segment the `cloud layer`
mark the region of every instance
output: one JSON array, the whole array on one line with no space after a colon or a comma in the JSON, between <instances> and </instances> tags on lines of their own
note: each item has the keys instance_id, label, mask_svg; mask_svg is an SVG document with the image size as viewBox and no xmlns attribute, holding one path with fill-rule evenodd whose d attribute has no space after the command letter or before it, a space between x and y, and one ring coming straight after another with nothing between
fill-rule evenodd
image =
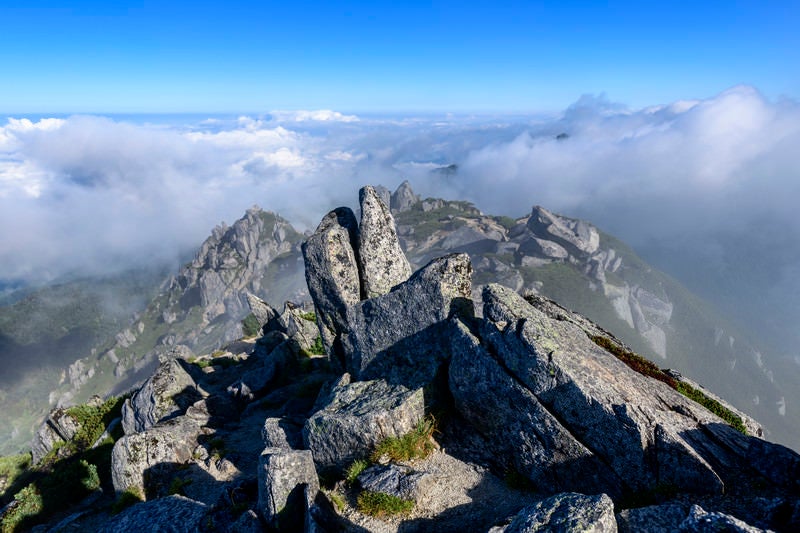
<instances>
[{"instance_id":1,"label":"cloud layer","mask_svg":"<svg viewBox=\"0 0 800 533\"><path fill-rule=\"evenodd\" d=\"M328 208L354 202L356 188L368 182L394 187L407 177L422 195L467 198L489 213L522 216L535 204L586 218L646 250L685 250L684 268L693 256L709 263L731 261L733 243L758 240L752 249L782 250L772 264L780 284L793 276L800 257L800 218L794 214L800 193L800 105L794 100L767 101L752 87L738 86L712 98L630 110L598 97L584 97L556 117L358 117L331 111L274 112L267 115L209 119L190 124L132 122L89 116L37 120L9 118L0 129L0 223L4 229L0 249L0 280L43 281L74 272L97 273L155 259L172 259L198 245L216 223L234 221L253 203L279 212L303 228L312 228ZM430 171L454 162L459 172L452 176Z\"/></svg>"}]
</instances>

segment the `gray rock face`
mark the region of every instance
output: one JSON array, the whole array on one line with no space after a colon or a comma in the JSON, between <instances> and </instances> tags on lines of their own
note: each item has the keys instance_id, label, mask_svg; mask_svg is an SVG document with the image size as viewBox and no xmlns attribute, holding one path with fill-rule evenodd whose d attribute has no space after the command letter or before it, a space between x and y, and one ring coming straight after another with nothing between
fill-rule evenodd
<instances>
[{"instance_id":1,"label":"gray rock face","mask_svg":"<svg viewBox=\"0 0 800 533\"><path fill-rule=\"evenodd\" d=\"M459 325L451 341L452 358L450 363L449 382L456 408L494 447L494 455L499 459L507 461L506 467L528 477L539 490L574 490L595 491L603 489L614 494L620 494L621 483L616 474L606 466L588 449L573 437L533 394L502 368L463 325Z\"/></svg>"},{"instance_id":2,"label":"gray rock face","mask_svg":"<svg viewBox=\"0 0 800 533\"><path fill-rule=\"evenodd\" d=\"M420 197L414 193L408 181L406 180L399 186L391 196L390 206L391 210L401 212L407 211L414 205L420 202Z\"/></svg>"},{"instance_id":3,"label":"gray rock face","mask_svg":"<svg viewBox=\"0 0 800 533\"><path fill-rule=\"evenodd\" d=\"M143 431L153 426L158 422L181 414L200 397L196 384L192 378L183 368L177 359L167 359L161 363L156 371L132 397L125 401L122 410L122 419L123 429L126 435Z\"/></svg>"},{"instance_id":4,"label":"gray rock face","mask_svg":"<svg viewBox=\"0 0 800 533\"><path fill-rule=\"evenodd\" d=\"M285 450L299 449L303 446L302 433L302 422L288 417L278 418L273 417L266 419L261 431L261 435L266 448L275 448Z\"/></svg>"},{"instance_id":5,"label":"gray rock face","mask_svg":"<svg viewBox=\"0 0 800 533\"><path fill-rule=\"evenodd\" d=\"M112 451L112 479L115 490L120 493L130 488L138 489L144 496L149 492L145 482L145 471L150 482L157 480L156 472L165 465L185 464L192 459L194 450L198 445L198 436L201 432L201 425L189 416L182 416L161 423L144 431L127 435L117 441Z\"/></svg>"},{"instance_id":6,"label":"gray rock face","mask_svg":"<svg viewBox=\"0 0 800 533\"><path fill-rule=\"evenodd\" d=\"M345 315L347 306L360 301L361 291L358 262L356 256L358 233L358 227L355 217L349 208L339 208L325 215L315 232L303 245L302 249L305 262L308 288L317 310L318 323L324 346L329 353L338 353L334 346L340 334L347 326Z\"/></svg>"},{"instance_id":7,"label":"gray rock face","mask_svg":"<svg viewBox=\"0 0 800 533\"><path fill-rule=\"evenodd\" d=\"M605 494L590 496L574 493L561 493L522 510L505 529L503 533L532 533L542 531L548 531L570 533L586 532L593 533L617 533L617 527L612 500Z\"/></svg>"},{"instance_id":8,"label":"gray rock face","mask_svg":"<svg viewBox=\"0 0 800 533\"><path fill-rule=\"evenodd\" d=\"M581 329L566 321L552 320L506 288L490 284L483 291L484 315L495 326L482 328L482 337L506 368L567 428L569 432L607 464L634 490L653 488L658 483L667 483L688 492L722 492L724 484L709 462L728 462L727 452L718 438L711 437L706 428L723 424L720 419L663 384L636 373L588 339ZM746 449L746 436L726 434L725 439L739 440Z\"/></svg>"},{"instance_id":9,"label":"gray rock face","mask_svg":"<svg viewBox=\"0 0 800 533\"><path fill-rule=\"evenodd\" d=\"M304 518L319 489L319 484L311 452L307 450L296 450L290 451L273 448L266 448L259 458L258 477L258 509L264 519L270 526L282 531L302 530Z\"/></svg>"},{"instance_id":10,"label":"gray rock face","mask_svg":"<svg viewBox=\"0 0 800 533\"><path fill-rule=\"evenodd\" d=\"M283 313L276 319L277 325L290 339L294 339L301 348L306 350L310 349L319 333L319 330L316 323L303 317L302 309L296 306L290 302L286 302Z\"/></svg>"},{"instance_id":11,"label":"gray rock face","mask_svg":"<svg viewBox=\"0 0 800 533\"><path fill-rule=\"evenodd\" d=\"M762 529L751 526L745 522L727 514L716 512L707 512L697 505L693 505L690 510L688 516L680 525L678 531L685 533L716 533L720 532L733 533L763 533Z\"/></svg>"},{"instance_id":12,"label":"gray rock face","mask_svg":"<svg viewBox=\"0 0 800 533\"><path fill-rule=\"evenodd\" d=\"M347 308L347 329L342 335L342 345L347 358L346 367L356 380L382 377L411 386L431 381L447 353L441 349L449 317L470 316L473 312L471 297L471 264L467 254L453 254L433 261L415 273L410 279L387 294L360 302Z\"/></svg>"},{"instance_id":13,"label":"gray rock face","mask_svg":"<svg viewBox=\"0 0 800 533\"><path fill-rule=\"evenodd\" d=\"M277 312L265 301L249 292L246 292L245 294L249 308L262 327L277 316Z\"/></svg>"},{"instance_id":14,"label":"gray rock face","mask_svg":"<svg viewBox=\"0 0 800 533\"><path fill-rule=\"evenodd\" d=\"M306 422L303 431L304 443L313 453L315 463L323 470L343 471L352 461L366 456L376 444L385 438L401 436L411 431L424 417L424 401L422 389L410 390L401 385L391 385L382 380L355 382L334 387L322 409L313 414Z\"/></svg>"},{"instance_id":15,"label":"gray rock face","mask_svg":"<svg viewBox=\"0 0 800 533\"><path fill-rule=\"evenodd\" d=\"M106 523L100 531L104 533L115 533L139 531L145 531L163 533L192 533L200 530L209 508L204 504L179 495L173 495L167 497L134 505L126 509Z\"/></svg>"},{"instance_id":16,"label":"gray rock face","mask_svg":"<svg viewBox=\"0 0 800 533\"><path fill-rule=\"evenodd\" d=\"M548 235L548 240L552 240L580 255L591 255L599 249L599 234L594 227L585 222L556 215L537 205L533 210L528 222L529 229L534 233L541 236Z\"/></svg>"},{"instance_id":17,"label":"gray rock face","mask_svg":"<svg viewBox=\"0 0 800 533\"><path fill-rule=\"evenodd\" d=\"M77 421L67 413L67 409L62 408L58 408L51 411L47 418L38 429L35 435L31 446L32 458L32 463L37 464L50 452L57 443L64 442L71 440L80 427Z\"/></svg>"},{"instance_id":18,"label":"gray rock face","mask_svg":"<svg viewBox=\"0 0 800 533\"><path fill-rule=\"evenodd\" d=\"M360 269L362 297L369 298L388 293L395 286L407 280L411 274L411 268L401 248L397 237L394 220L389 209L370 185L360 189L359 196L361 211L361 219L359 236L358 259Z\"/></svg>"}]
</instances>

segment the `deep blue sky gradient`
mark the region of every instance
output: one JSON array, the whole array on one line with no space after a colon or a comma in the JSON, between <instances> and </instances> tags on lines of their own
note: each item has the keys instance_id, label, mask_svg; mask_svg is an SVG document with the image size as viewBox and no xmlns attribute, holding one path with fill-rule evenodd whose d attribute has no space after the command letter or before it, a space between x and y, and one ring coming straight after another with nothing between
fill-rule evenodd
<instances>
[{"instance_id":1,"label":"deep blue sky gradient","mask_svg":"<svg viewBox=\"0 0 800 533\"><path fill-rule=\"evenodd\" d=\"M612 100L634 107L711 96L736 84L752 84L770 98L800 96L800 1L695 2L506 2L433 1L423 2L315 2L91 1L73 2L0 0L0 113L229 112L328 108L348 112L381 111L528 112L561 110L583 94L605 94Z\"/></svg>"}]
</instances>

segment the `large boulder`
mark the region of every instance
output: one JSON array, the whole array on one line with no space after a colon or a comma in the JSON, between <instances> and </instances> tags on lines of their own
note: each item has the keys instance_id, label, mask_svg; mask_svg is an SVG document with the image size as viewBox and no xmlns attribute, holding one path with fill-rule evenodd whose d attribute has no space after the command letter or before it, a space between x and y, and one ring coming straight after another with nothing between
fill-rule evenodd
<instances>
[{"instance_id":1,"label":"large boulder","mask_svg":"<svg viewBox=\"0 0 800 533\"><path fill-rule=\"evenodd\" d=\"M154 486L159 484L159 474L169 477L173 469L181 465L190 463L193 459L193 454L199 443L198 438L202 431L201 423L188 416L182 416L161 423L144 431L127 435L118 440L113 447L111 461L112 479L115 490L119 493L132 489L146 496L153 493Z\"/></svg>"},{"instance_id":2,"label":"large boulder","mask_svg":"<svg viewBox=\"0 0 800 533\"><path fill-rule=\"evenodd\" d=\"M306 447L312 451L315 462L321 469L340 472L356 459L364 458L381 441L389 437L399 437L411 431L424 418L424 399L422 389L410 390L401 385L391 385L382 380L349 382L346 374L333 389L324 403L324 407L315 413L307 420L303 429L303 437Z\"/></svg>"},{"instance_id":3,"label":"large boulder","mask_svg":"<svg viewBox=\"0 0 800 533\"><path fill-rule=\"evenodd\" d=\"M516 515L508 526L500 531L504 533L531 533L543 531L548 531L568 533L617 533L617 527L612 500L605 494L590 496L574 493L561 493L525 508Z\"/></svg>"},{"instance_id":4,"label":"large boulder","mask_svg":"<svg viewBox=\"0 0 800 533\"><path fill-rule=\"evenodd\" d=\"M728 441L741 441L746 449L746 436L725 434L725 445L708 431L709 427L723 424L722 420L661 382L640 375L590 340L579 327L569 322L552 319L529 304L520 296L499 285L488 285L483 292L485 322L481 326L481 334L484 341L513 376L534 394L539 401L569 432L616 472L632 490L651 490L659 484L667 484L681 491L721 493L724 487L722 480L711 464L726 464L735 459L730 457Z\"/></svg>"},{"instance_id":5,"label":"large boulder","mask_svg":"<svg viewBox=\"0 0 800 533\"><path fill-rule=\"evenodd\" d=\"M197 389L197 385L178 359L168 358L161 362L154 373L131 398L126 400L122 408L122 421L123 429L126 435L144 431L161 421L183 414L188 407L198 400L201 396Z\"/></svg>"},{"instance_id":6,"label":"large boulder","mask_svg":"<svg viewBox=\"0 0 800 533\"><path fill-rule=\"evenodd\" d=\"M291 531L302 530L307 512L319 490L319 483L311 452L307 450L284 450L277 448L266 448L259 457L258 478L258 510L268 525L280 531Z\"/></svg>"},{"instance_id":7,"label":"large boulder","mask_svg":"<svg viewBox=\"0 0 800 533\"><path fill-rule=\"evenodd\" d=\"M474 313L471 297L471 264L467 254L453 254L435 260L415 273L409 280L388 293L347 307L347 328L341 336L346 362L346 368L355 379L372 379L380 377L412 387L429 382L433 379L442 361L446 359L446 335L449 317L470 316Z\"/></svg>"},{"instance_id":8,"label":"large boulder","mask_svg":"<svg viewBox=\"0 0 800 533\"><path fill-rule=\"evenodd\" d=\"M361 289L358 262L356 256L358 237L358 227L354 214L349 208L341 207L328 213L322 220L316 230L302 246L308 289L316 307L318 324L324 345L329 354L337 355L340 351L335 345L339 335L347 326L345 316L347 306L359 302L361 298Z\"/></svg>"},{"instance_id":9,"label":"large boulder","mask_svg":"<svg viewBox=\"0 0 800 533\"><path fill-rule=\"evenodd\" d=\"M456 408L462 416L486 438L498 460L505 463L505 467L526 477L540 490L580 490L589 492L603 490L618 496L622 485L617 476L588 449L571 435L532 393L501 367L463 324L459 324L451 339L452 358L449 369L449 384Z\"/></svg>"},{"instance_id":10,"label":"large boulder","mask_svg":"<svg viewBox=\"0 0 800 533\"><path fill-rule=\"evenodd\" d=\"M370 298L387 293L395 286L407 280L412 273L411 268L398 241L394 220L389 209L381 199L373 187L367 186L360 189L359 196L361 211L361 222L359 228L359 246L357 255L360 269L362 297Z\"/></svg>"}]
</instances>

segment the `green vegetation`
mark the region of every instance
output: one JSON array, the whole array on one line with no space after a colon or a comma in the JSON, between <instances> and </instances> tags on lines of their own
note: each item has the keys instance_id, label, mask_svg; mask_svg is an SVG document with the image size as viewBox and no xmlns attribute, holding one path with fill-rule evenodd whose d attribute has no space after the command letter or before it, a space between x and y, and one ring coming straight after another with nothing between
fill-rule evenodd
<instances>
[{"instance_id":1,"label":"green vegetation","mask_svg":"<svg viewBox=\"0 0 800 533\"><path fill-rule=\"evenodd\" d=\"M313 322L316 322L317 319L316 314L313 310L308 312L302 313L299 315L302 319Z\"/></svg>"},{"instance_id":2,"label":"green vegetation","mask_svg":"<svg viewBox=\"0 0 800 533\"><path fill-rule=\"evenodd\" d=\"M325 355L326 353L321 336L318 335L315 339L309 350L311 354L318 355Z\"/></svg>"},{"instance_id":3,"label":"green vegetation","mask_svg":"<svg viewBox=\"0 0 800 533\"><path fill-rule=\"evenodd\" d=\"M412 431L400 437L390 437L380 442L372 453L370 457L372 461L377 462L382 456L387 456L394 461L405 461L417 458L427 458L435 449L434 444L431 439L435 429L435 420L431 417L427 417L421 421L417 425Z\"/></svg>"},{"instance_id":4,"label":"green vegetation","mask_svg":"<svg viewBox=\"0 0 800 533\"><path fill-rule=\"evenodd\" d=\"M112 514L118 514L125 509L133 505L144 501L144 496L138 487L130 487L120 494L112 509Z\"/></svg>"},{"instance_id":5,"label":"green vegetation","mask_svg":"<svg viewBox=\"0 0 800 533\"><path fill-rule=\"evenodd\" d=\"M0 529L3 533L28 529L62 511L102 486L111 487L111 453L115 437L120 437L120 426L95 447L91 448L106 430L111 421L119 416L124 398L114 397L103 402L77 406L67 409L65 415L73 418L79 428L71 441L59 443L38 465L30 467L30 456L5 458L0 464L8 485L7 494L14 494L15 502L0 523ZM26 470L21 471L25 466L29 466Z\"/></svg>"},{"instance_id":6,"label":"green vegetation","mask_svg":"<svg viewBox=\"0 0 800 533\"><path fill-rule=\"evenodd\" d=\"M409 513L414 507L414 502L410 500L405 500L395 496L378 492L364 491L359 494L357 500L358 510L364 514L379 518Z\"/></svg>"},{"instance_id":7,"label":"green vegetation","mask_svg":"<svg viewBox=\"0 0 800 533\"><path fill-rule=\"evenodd\" d=\"M626 364L626 365L640 374L653 378L664 383L677 390L677 381L660 369L657 365L645 358L633 352L624 349L606 337L598 336L590 336L591 340Z\"/></svg>"},{"instance_id":8,"label":"green vegetation","mask_svg":"<svg viewBox=\"0 0 800 533\"><path fill-rule=\"evenodd\" d=\"M598 336L590 336L591 340L619 359L629 367L640 374L656 379L666 384L688 398L703 406L721 418L735 429L747 435L746 429L740 417L717 401L709 397L702 392L687 383L678 381L659 368L654 363L635 353L624 349L606 337Z\"/></svg>"},{"instance_id":9,"label":"green vegetation","mask_svg":"<svg viewBox=\"0 0 800 533\"><path fill-rule=\"evenodd\" d=\"M244 336L248 338L257 336L260 332L261 328L258 320L253 313L249 313L242 321L242 327Z\"/></svg>"},{"instance_id":10,"label":"green vegetation","mask_svg":"<svg viewBox=\"0 0 800 533\"><path fill-rule=\"evenodd\" d=\"M346 502L343 496L339 493L335 491L331 491L326 493L329 498L336 508L336 510L340 512L344 510L346 506Z\"/></svg>"},{"instance_id":11,"label":"green vegetation","mask_svg":"<svg viewBox=\"0 0 800 533\"><path fill-rule=\"evenodd\" d=\"M14 494L15 505L3 516L0 529L3 533L30 529L34 525L43 521L54 514L69 507L100 487L101 481L98 467L84 459L73 457L58 462L56 467L36 473L35 480Z\"/></svg>"},{"instance_id":12,"label":"green vegetation","mask_svg":"<svg viewBox=\"0 0 800 533\"><path fill-rule=\"evenodd\" d=\"M361 459L357 459L346 469L345 474L345 479L347 483L352 484L355 482L358 477L369 465L368 461Z\"/></svg>"},{"instance_id":13,"label":"green vegetation","mask_svg":"<svg viewBox=\"0 0 800 533\"><path fill-rule=\"evenodd\" d=\"M6 488L14 484L15 480L29 468L31 464L31 454L21 454L7 457L0 457L0 494L4 493Z\"/></svg>"},{"instance_id":14,"label":"green vegetation","mask_svg":"<svg viewBox=\"0 0 800 533\"><path fill-rule=\"evenodd\" d=\"M493 217L496 222L502 226L507 230L509 230L517 225L517 220L513 218L506 216L496 216Z\"/></svg>"},{"instance_id":15,"label":"green vegetation","mask_svg":"<svg viewBox=\"0 0 800 533\"><path fill-rule=\"evenodd\" d=\"M0 526L1 533L10 533L23 530L27 526L30 519L41 513L44 508L43 500L41 495L34 484L25 487L14 496L14 505L3 516Z\"/></svg>"},{"instance_id":16,"label":"green vegetation","mask_svg":"<svg viewBox=\"0 0 800 533\"><path fill-rule=\"evenodd\" d=\"M685 382L678 382L676 390L685 396L702 405L715 414L724 420L734 428L744 434L748 433L741 419L732 412L717 401L709 397Z\"/></svg>"}]
</instances>

